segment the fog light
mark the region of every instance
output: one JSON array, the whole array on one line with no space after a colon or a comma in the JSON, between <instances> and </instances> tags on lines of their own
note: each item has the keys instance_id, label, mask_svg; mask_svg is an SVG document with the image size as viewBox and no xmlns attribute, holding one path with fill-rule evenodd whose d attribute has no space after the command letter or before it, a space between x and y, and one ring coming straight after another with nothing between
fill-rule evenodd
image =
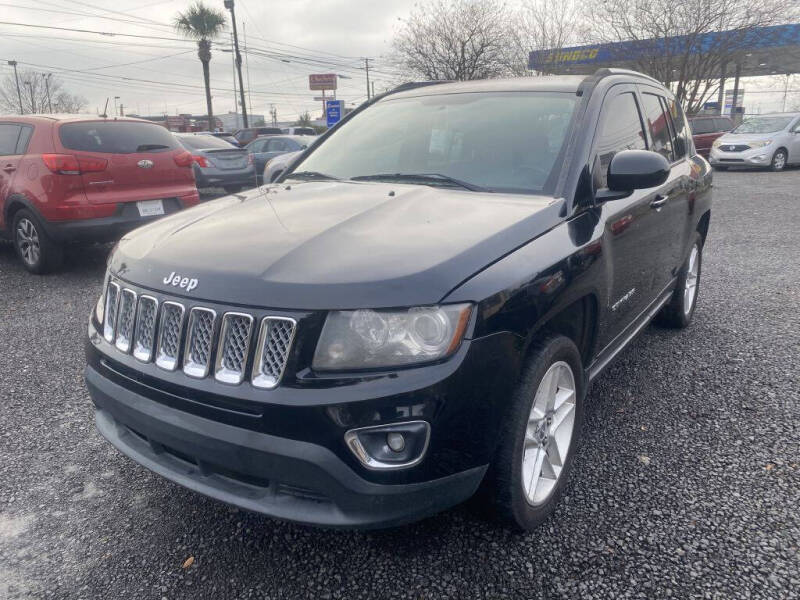
<instances>
[{"instance_id":1,"label":"fog light","mask_svg":"<svg viewBox=\"0 0 800 600\"><path fill-rule=\"evenodd\" d=\"M410 467L419 463L423 458L428 446L430 434L430 425L425 421L410 421L406 422L364 427L350 430L345 433L345 442L352 452L365 467L375 470L397 469Z\"/></svg>"},{"instance_id":2,"label":"fog light","mask_svg":"<svg viewBox=\"0 0 800 600\"><path fill-rule=\"evenodd\" d=\"M391 432L387 434L387 443L390 449L396 452L401 452L405 447L405 440L403 434L395 432Z\"/></svg>"}]
</instances>

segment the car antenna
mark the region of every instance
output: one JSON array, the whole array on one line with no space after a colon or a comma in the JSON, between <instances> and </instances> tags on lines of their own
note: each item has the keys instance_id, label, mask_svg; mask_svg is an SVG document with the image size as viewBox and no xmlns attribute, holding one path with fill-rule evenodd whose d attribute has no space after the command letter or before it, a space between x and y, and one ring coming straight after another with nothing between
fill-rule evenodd
<instances>
[{"instance_id":1,"label":"car antenna","mask_svg":"<svg viewBox=\"0 0 800 600\"><path fill-rule=\"evenodd\" d=\"M98 116L100 116L104 118L107 118L107 110L109 99L108 97L107 97L103 113Z\"/></svg>"}]
</instances>

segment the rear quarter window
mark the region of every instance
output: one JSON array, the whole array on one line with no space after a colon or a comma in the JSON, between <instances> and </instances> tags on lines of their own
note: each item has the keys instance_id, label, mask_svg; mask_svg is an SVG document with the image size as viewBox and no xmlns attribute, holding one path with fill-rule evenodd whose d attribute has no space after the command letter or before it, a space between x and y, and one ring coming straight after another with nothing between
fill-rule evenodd
<instances>
[{"instance_id":1,"label":"rear quarter window","mask_svg":"<svg viewBox=\"0 0 800 600\"><path fill-rule=\"evenodd\" d=\"M166 129L160 125L137 122L113 121L90 121L86 122L66 123L59 128L59 136L62 144L66 149L88 152L102 153L125 154L144 152L162 152L177 149L180 145L174 136Z\"/></svg>"},{"instance_id":2,"label":"rear quarter window","mask_svg":"<svg viewBox=\"0 0 800 600\"><path fill-rule=\"evenodd\" d=\"M179 139L183 146L191 150L214 149L228 149L233 148L231 144L223 139L208 135L199 135L197 136L180 136Z\"/></svg>"}]
</instances>

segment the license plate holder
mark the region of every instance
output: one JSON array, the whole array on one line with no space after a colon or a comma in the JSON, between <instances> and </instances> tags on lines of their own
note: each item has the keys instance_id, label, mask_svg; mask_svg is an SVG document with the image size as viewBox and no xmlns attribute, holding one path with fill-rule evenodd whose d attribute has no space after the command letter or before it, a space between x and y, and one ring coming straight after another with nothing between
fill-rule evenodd
<instances>
[{"instance_id":1,"label":"license plate holder","mask_svg":"<svg viewBox=\"0 0 800 600\"><path fill-rule=\"evenodd\" d=\"M136 206L141 217L146 217L163 215L165 214L163 200L159 199L155 200L138 201Z\"/></svg>"}]
</instances>

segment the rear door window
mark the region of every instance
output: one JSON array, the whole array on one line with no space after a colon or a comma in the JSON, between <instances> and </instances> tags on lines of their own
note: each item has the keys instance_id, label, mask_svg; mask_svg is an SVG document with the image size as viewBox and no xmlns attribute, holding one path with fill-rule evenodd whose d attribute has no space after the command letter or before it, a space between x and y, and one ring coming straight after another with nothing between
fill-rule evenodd
<instances>
[{"instance_id":1,"label":"rear door window","mask_svg":"<svg viewBox=\"0 0 800 600\"><path fill-rule=\"evenodd\" d=\"M715 126L714 119L708 118L703 118L699 119L694 119L692 122L692 132L697 135L707 134L715 131Z\"/></svg>"},{"instance_id":2,"label":"rear door window","mask_svg":"<svg viewBox=\"0 0 800 600\"><path fill-rule=\"evenodd\" d=\"M661 102L658 95L647 93L642 94L643 107L653 146L651 150L661 154L671 163L674 159L672 141L672 137L668 122L668 117L663 111Z\"/></svg>"},{"instance_id":3,"label":"rear door window","mask_svg":"<svg viewBox=\"0 0 800 600\"><path fill-rule=\"evenodd\" d=\"M191 136L181 136L180 140L184 147L192 150L215 149L229 149L233 146L225 140L209 135L201 135Z\"/></svg>"},{"instance_id":4,"label":"rear door window","mask_svg":"<svg viewBox=\"0 0 800 600\"><path fill-rule=\"evenodd\" d=\"M713 120L715 125L714 130L716 132L725 132L729 131L733 128L733 124L729 119L725 118L716 118Z\"/></svg>"},{"instance_id":5,"label":"rear door window","mask_svg":"<svg viewBox=\"0 0 800 600\"><path fill-rule=\"evenodd\" d=\"M682 109L678 103L673 99L667 99L662 96L661 99L662 105L669 117L674 155L674 160L680 160L686 156L688 147L687 138L688 134L687 130L685 117Z\"/></svg>"},{"instance_id":6,"label":"rear door window","mask_svg":"<svg viewBox=\"0 0 800 600\"><path fill-rule=\"evenodd\" d=\"M29 142L33 132L33 127L25 125L22 125L16 148L16 152L18 155L22 155L26 153Z\"/></svg>"},{"instance_id":7,"label":"rear door window","mask_svg":"<svg viewBox=\"0 0 800 600\"><path fill-rule=\"evenodd\" d=\"M115 121L89 121L87 122L65 123L59 128L59 134L62 145L67 149L87 152L121 154L127 154L147 152L162 152L169 151L179 148L179 144L176 138L166 129L160 125L137 122Z\"/></svg>"},{"instance_id":8,"label":"rear door window","mask_svg":"<svg viewBox=\"0 0 800 600\"><path fill-rule=\"evenodd\" d=\"M0 155L8 155L8 156L17 154L17 144L20 134L21 126L16 124L0 124Z\"/></svg>"}]
</instances>

